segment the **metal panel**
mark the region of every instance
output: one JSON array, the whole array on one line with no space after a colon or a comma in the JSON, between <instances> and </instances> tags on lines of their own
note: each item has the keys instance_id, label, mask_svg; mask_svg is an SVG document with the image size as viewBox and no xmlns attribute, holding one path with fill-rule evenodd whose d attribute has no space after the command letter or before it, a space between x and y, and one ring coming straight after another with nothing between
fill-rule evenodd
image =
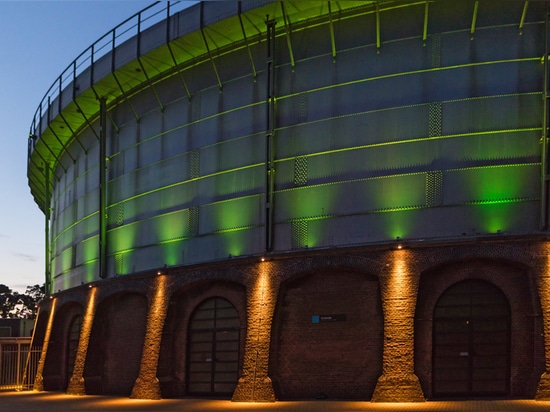
<instances>
[{"instance_id":1,"label":"metal panel","mask_svg":"<svg viewBox=\"0 0 550 412\"><path fill-rule=\"evenodd\" d=\"M261 209L262 205L260 196L249 196L251 197L239 198L202 206L200 209L200 219L199 226L201 234L206 234L215 233L219 231L241 230L249 227L262 226L261 215Z\"/></svg>"},{"instance_id":2,"label":"metal panel","mask_svg":"<svg viewBox=\"0 0 550 412\"><path fill-rule=\"evenodd\" d=\"M542 95L538 92L529 94L500 95L473 99L467 99L455 101L442 102L442 115L444 119L442 126L442 134L446 135L488 131L493 130L516 130L526 128L540 128L541 110L540 100Z\"/></svg>"},{"instance_id":3,"label":"metal panel","mask_svg":"<svg viewBox=\"0 0 550 412\"><path fill-rule=\"evenodd\" d=\"M208 175L222 171L226 171L242 167L250 167L264 162L262 155L265 149L265 142L261 135L254 134L229 141L221 142L201 149L201 161L200 163L201 175Z\"/></svg>"}]
</instances>

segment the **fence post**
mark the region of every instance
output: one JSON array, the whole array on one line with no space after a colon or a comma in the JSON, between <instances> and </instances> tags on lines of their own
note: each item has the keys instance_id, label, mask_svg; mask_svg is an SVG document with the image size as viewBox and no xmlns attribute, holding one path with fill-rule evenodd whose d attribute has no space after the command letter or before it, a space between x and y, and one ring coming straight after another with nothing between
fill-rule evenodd
<instances>
[{"instance_id":1,"label":"fence post","mask_svg":"<svg viewBox=\"0 0 550 412\"><path fill-rule=\"evenodd\" d=\"M0 341L0 387L5 383L4 380L4 374L2 373L3 369L3 345Z\"/></svg>"},{"instance_id":2,"label":"fence post","mask_svg":"<svg viewBox=\"0 0 550 412\"><path fill-rule=\"evenodd\" d=\"M21 375L20 371L21 355L21 344L18 340L17 345L17 356L16 363L17 361L16 368L16 385L18 388L21 384Z\"/></svg>"}]
</instances>

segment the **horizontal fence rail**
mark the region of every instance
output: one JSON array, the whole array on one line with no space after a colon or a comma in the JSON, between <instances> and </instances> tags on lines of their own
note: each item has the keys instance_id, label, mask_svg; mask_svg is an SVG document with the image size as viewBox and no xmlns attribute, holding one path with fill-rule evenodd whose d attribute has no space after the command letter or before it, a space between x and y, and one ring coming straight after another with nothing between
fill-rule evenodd
<instances>
[{"instance_id":1,"label":"horizontal fence rail","mask_svg":"<svg viewBox=\"0 0 550 412\"><path fill-rule=\"evenodd\" d=\"M31 338L22 338L16 339L12 338L6 339L1 338L0 341L0 390L32 390L42 348L35 346L31 347Z\"/></svg>"}]
</instances>

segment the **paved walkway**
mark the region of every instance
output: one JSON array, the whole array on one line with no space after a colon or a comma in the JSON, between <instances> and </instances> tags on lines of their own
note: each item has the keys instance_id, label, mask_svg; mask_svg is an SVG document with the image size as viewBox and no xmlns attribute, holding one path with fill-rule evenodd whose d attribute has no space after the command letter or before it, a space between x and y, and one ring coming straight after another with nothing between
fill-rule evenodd
<instances>
[{"instance_id":1,"label":"paved walkway","mask_svg":"<svg viewBox=\"0 0 550 412\"><path fill-rule=\"evenodd\" d=\"M394 411L421 412L445 411L462 412L467 411L518 412L550 411L550 401L518 400L487 400L465 401L430 401L423 403L378 403L350 401L295 401L268 403L236 403L224 400L188 399L169 399L157 401L141 400L135 400L119 397L95 396L73 396L60 393L48 392L27 392L0 392L0 412L30 412L53 411L63 412L76 411L82 412L93 411L157 411L161 412L182 411L202 412L237 411L268 412L272 411L325 412L354 412L358 411L375 412L390 412Z\"/></svg>"}]
</instances>

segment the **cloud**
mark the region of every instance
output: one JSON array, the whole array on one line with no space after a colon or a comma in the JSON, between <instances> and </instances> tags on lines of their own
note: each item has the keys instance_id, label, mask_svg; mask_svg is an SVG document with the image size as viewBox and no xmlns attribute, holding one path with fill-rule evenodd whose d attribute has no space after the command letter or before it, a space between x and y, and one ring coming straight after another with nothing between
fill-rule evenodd
<instances>
[{"instance_id":1,"label":"cloud","mask_svg":"<svg viewBox=\"0 0 550 412\"><path fill-rule=\"evenodd\" d=\"M14 256L19 257L26 261L34 262L38 261L38 257L34 255L32 255L21 253L13 253Z\"/></svg>"}]
</instances>

